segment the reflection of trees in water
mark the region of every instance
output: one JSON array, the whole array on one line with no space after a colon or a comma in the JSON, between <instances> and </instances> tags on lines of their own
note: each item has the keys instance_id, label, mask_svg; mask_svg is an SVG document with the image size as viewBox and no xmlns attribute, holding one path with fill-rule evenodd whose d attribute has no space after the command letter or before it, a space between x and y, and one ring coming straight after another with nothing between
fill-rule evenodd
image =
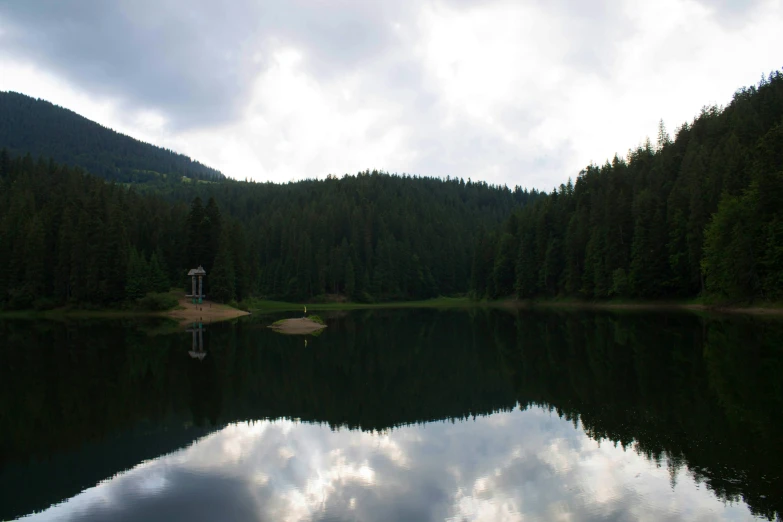
<instances>
[{"instance_id":1,"label":"reflection of trees in water","mask_svg":"<svg viewBox=\"0 0 783 522\"><path fill-rule=\"evenodd\" d=\"M764 321L734 318L730 321L705 320L683 315L567 313L450 312L427 310L357 312L330 320L329 331L305 347L299 338L277 335L248 321L212 325L204 334L210 355L202 360L190 358L191 334L149 335L135 323L101 323L76 327L30 322L0 322L0 336L8 341L0 354L0 432L0 465L34 456L45 457L145 425L175 435L190 424L215 426L239 420L285 417L371 430L447 418L459 419L520 406L541 405L582 426L592 438L617 442L675 471L684 467L723 499L744 499L756 513L772 517L781 510L781 460L776 443L783 438L779 413L783 407L781 384L783 327Z\"/></svg>"},{"instance_id":2,"label":"reflection of trees in water","mask_svg":"<svg viewBox=\"0 0 783 522\"><path fill-rule=\"evenodd\" d=\"M515 325L496 330L496 338L517 338L514 346L503 340L497 341L521 406L540 405L554 409L560 416L582 424L584 431L597 440L608 440L629 448L662 465L669 465L672 478L682 466L724 500L744 500L756 514L775 519L781 512L783 459L778 451L783 429L779 414L783 409L783 394L779 377L783 372L783 324L736 317L729 321L697 319L691 316L651 315L614 316L609 314L520 314Z\"/></svg>"}]
</instances>

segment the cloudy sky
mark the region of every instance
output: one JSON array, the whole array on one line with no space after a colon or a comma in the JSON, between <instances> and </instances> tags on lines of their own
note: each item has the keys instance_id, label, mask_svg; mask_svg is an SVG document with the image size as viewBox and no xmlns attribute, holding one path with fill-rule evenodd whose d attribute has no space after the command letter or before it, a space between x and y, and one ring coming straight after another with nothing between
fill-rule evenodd
<instances>
[{"instance_id":1,"label":"cloudy sky","mask_svg":"<svg viewBox=\"0 0 783 522\"><path fill-rule=\"evenodd\" d=\"M0 1L0 90L11 90L46 99L134 137L183 152L235 178L282 181L376 168L427 176L455 176L550 190L591 162L600 163L656 134L659 118L671 130L696 116L703 105L726 105L737 88L757 83L761 75L783 67L783 3L779 0L547 0L412 0L380 1L356 0L240 0L218 3L205 0L35 0Z\"/></svg>"},{"instance_id":2,"label":"cloudy sky","mask_svg":"<svg viewBox=\"0 0 783 522\"><path fill-rule=\"evenodd\" d=\"M73 521L237 520L298 522L343 520L488 522L534 520L604 521L608 520L673 521L753 520L744 503L724 503L703 485L697 484L685 468L670 472L664 462L660 468L632 450L596 442L567 421L537 407L524 412L512 411L462 422L440 422L402 428L378 434L297 423L286 420L234 424L208 436L185 449L146 462L56 506L25 518L26 522Z\"/></svg>"}]
</instances>

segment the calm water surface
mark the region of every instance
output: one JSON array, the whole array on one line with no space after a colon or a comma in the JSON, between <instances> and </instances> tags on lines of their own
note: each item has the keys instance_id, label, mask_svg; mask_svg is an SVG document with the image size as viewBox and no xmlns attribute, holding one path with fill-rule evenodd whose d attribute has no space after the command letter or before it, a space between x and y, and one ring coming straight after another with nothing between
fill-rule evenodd
<instances>
[{"instance_id":1,"label":"calm water surface","mask_svg":"<svg viewBox=\"0 0 783 522\"><path fill-rule=\"evenodd\" d=\"M327 314L328 328L318 337L282 336L264 327L280 316L251 317L232 324L206 325L201 333L180 331L164 323L131 321L69 322L0 321L0 520L171 521L229 520L268 521L725 520L779 520L783 510L783 322L754 317L704 318L688 315L485 311L377 310Z\"/></svg>"}]
</instances>

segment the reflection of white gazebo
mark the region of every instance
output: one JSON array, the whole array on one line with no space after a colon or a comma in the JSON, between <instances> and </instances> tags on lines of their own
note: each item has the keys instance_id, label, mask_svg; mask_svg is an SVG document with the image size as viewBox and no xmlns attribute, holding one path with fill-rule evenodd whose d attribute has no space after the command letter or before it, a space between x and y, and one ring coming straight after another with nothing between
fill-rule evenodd
<instances>
[{"instance_id":1,"label":"reflection of white gazebo","mask_svg":"<svg viewBox=\"0 0 783 522\"><path fill-rule=\"evenodd\" d=\"M192 333L192 349L188 352L191 358L202 360L206 357L207 353L204 348L203 341L203 328L202 323L198 323L198 327L194 324L192 328L187 329L187 331Z\"/></svg>"},{"instance_id":2,"label":"reflection of white gazebo","mask_svg":"<svg viewBox=\"0 0 783 522\"><path fill-rule=\"evenodd\" d=\"M192 297L194 303L201 303L203 299L203 281L202 277L206 275L206 271L204 270L203 266L199 265L199 267L195 269L191 269L188 274L192 279L192 293L185 297ZM198 277L198 293L196 293L197 287L196 283Z\"/></svg>"}]
</instances>

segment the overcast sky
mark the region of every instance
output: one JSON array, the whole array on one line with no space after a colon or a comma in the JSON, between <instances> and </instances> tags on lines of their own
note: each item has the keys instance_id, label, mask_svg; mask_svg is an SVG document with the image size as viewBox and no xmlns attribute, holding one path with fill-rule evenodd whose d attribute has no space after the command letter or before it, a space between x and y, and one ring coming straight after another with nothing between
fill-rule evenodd
<instances>
[{"instance_id":1,"label":"overcast sky","mask_svg":"<svg viewBox=\"0 0 783 522\"><path fill-rule=\"evenodd\" d=\"M548 190L574 176L590 162L601 163L655 135L660 118L670 131L695 117L704 105L726 105L736 90L783 66L783 1L779 0L567 0L513 1L443 0L428 1L308 0L271 1L143 0L4 0L0 2L0 88L47 99L121 132L189 155L238 179L285 181L373 169L428 176L453 176Z\"/></svg>"}]
</instances>

